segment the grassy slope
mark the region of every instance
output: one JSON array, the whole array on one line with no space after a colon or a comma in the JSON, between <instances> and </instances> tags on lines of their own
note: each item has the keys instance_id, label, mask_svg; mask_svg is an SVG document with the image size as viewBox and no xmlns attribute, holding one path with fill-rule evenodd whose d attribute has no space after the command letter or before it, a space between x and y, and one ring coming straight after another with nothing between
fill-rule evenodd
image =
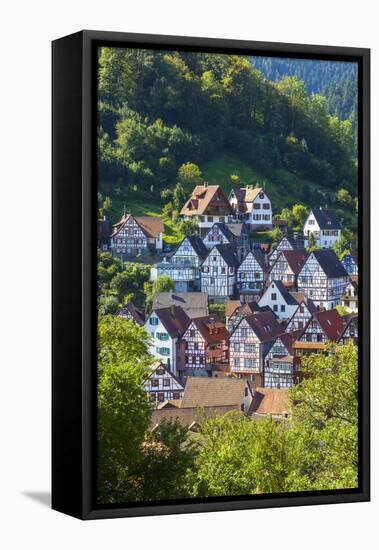
<instances>
[{"instance_id":1,"label":"grassy slope","mask_svg":"<svg viewBox=\"0 0 379 550\"><path fill-rule=\"evenodd\" d=\"M229 193L232 187L230 176L235 175L239 176L239 186L250 184L258 184L265 187L272 201L274 213L279 213L283 207L290 206L297 202L304 203L299 197L305 183L319 190L325 197L325 201L329 202L331 194L320 186L312 182L307 182L284 170L277 170L269 179L237 157L226 154L213 159L201 167L204 179L211 184L220 184L225 192ZM127 212L137 215L146 215L155 216L161 214L162 205L155 199L142 198L137 196L126 199L116 197L112 198L111 220L113 224L120 218L125 207ZM167 244L176 245L182 240L183 236L169 219L165 224L165 231L164 240Z\"/></svg>"}]
</instances>

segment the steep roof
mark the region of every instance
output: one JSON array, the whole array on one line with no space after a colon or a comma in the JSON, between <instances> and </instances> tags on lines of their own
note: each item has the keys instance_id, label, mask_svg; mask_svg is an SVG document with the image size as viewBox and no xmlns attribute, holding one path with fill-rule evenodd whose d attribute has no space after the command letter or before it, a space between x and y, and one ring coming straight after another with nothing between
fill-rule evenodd
<instances>
[{"instance_id":1,"label":"steep roof","mask_svg":"<svg viewBox=\"0 0 379 550\"><path fill-rule=\"evenodd\" d=\"M229 242L233 242L235 240L235 236L233 232L230 230L229 225L228 225L223 222L215 222L212 227L209 228L209 229L204 236L205 237L212 231L213 227L217 226L219 229L229 241Z\"/></svg>"},{"instance_id":2,"label":"steep roof","mask_svg":"<svg viewBox=\"0 0 379 550\"><path fill-rule=\"evenodd\" d=\"M265 192L263 188L259 187L260 188L254 188L250 186L243 188L233 188L232 190L237 200L237 208L240 213L251 213L253 207L253 203L256 198L260 192Z\"/></svg>"},{"instance_id":3,"label":"steep roof","mask_svg":"<svg viewBox=\"0 0 379 550\"><path fill-rule=\"evenodd\" d=\"M207 256L208 252L208 248L205 246L203 241L200 236L196 234L197 235L191 235L186 237L184 240L187 239L198 256L202 259L203 259Z\"/></svg>"},{"instance_id":4,"label":"steep roof","mask_svg":"<svg viewBox=\"0 0 379 550\"><path fill-rule=\"evenodd\" d=\"M290 411L290 403L287 389L278 389L257 387L255 391L252 403L249 412L261 415L265 415L282 416Z\"/></svg>"},{"instance_id":5,"label":"steep roof","mask_svg":"<svg viewBox=\"0 0 379 550\"><path fill-rule=\"evenodd\" d=\"M296 275L300 272L309 254L305 249L295 249L293 250L283 250L279 253L278 257L273 266L277 263L282 255L295 275Z\"/></svg>"},{"instance_id":6,"label":"steep roof","mask_svg":"<svg viewBox=\"0 0 379 550\"><path fill-rule=\"evenodd\" d=\"M304 329L298 329L298 330L291 332L282 334L277 337L282 341L282 342L288 352L289 356L293 354L293 348L292 350L293 343L299 339L304 331Z\"/></svg>"},{"instance_id":7,"label":"steep roof","mask_svg":"<svg viewBox=\"0 0 379 550\"><path fill-rule=\"evenodd\" d=\"M232 213L232 209L227 199L219 185L202 185L197 185L189 198L183 207L180 213L182 215L203 215L209 206L216 207L221 207L225 208L227 213Z\"/></svg>"},{"instance_id":8,"label":"steep roof","mask_svg":"<svg viewBox=\"0 0 379 550\"><path fill-rule=\"evenodd\" d=\"M339 339L339 341L344 337L345 337L348 330L351 326L352 325L354 325L355 328L358 332L358 315L354 315L350 317L345 326L344 330L343 330Z\"/></svg>"},{"instance_id":9,"label":"steep roof","mask_svg":"<svg viewBox=\"0 0 379 550\"><path fill-rule=\"evenodd\" d=\"M208 344L212 344L228 340L230 335L225 325L218 314L209 315L192 319L192 321L204 339Z\"/></svg>"},{"instance_id":10,"label":"steep roof","mask_svg":"<svg viewBox=\"0 0 379 550\"><path fill-rule=\"evenodd\" d=\"M152 309L155 310L169 307L174 305L182 308L190 318L201 317L208 314L208 297L207 293L199 292L172 292L162 292L154 294Z\"/></svg>"},{"instance_id":11,"label":"steep roof","mask_svg":"<svg viewBox=\"0 0 379 550\"><path fill-rule=\"evenodd\" d=\"M148 238L155 238L164 231L163 218L156 216L133 216L129 214L123 214L122 218L117 224L113 225L113 228L111 236L112 237L116 236L121 229L129 220L129 219L133 218Z\"/></svg>"},{"instance_id":12,"label":"steep roof","mask_svg":"<svg viewBox=\"0 0 379 550\"><path fill-rule=\"evenodd\" d=\"M217 249L221 256L229 267L233 267L237 268L239 266L238 253L238 247L233 243L231 244L220 244L216 245L209 251L209 255L211 255L213 250Z\"/></svg>"},{"instance_id":13,"label":"steep roof","mask_svg":"<svg viewBox=\"0 0 379 550\"><path fill-rule=\"evenodd\" d=\"M336 216L335 212L329 210L317 209L312 209L311 213L312 212L321 230L334 229L341 229L341 226Z\"/></svg>"},{"instance_id":14,"label":"steep roof","mask_svg":"<svg viewBox=\"0 0 379 550\"><path fill-rule=\"evenodd\" d=\"M179 391L184 389L182 382L170 371L166 368L164 364L157 360L155 364L151 365L149 374L147 376L147 380L152 377L152 376L158 368L159 369L163 369L165 372L165 376L167 376L173 378L180 387L181 388L178 388Z\"/></svg>"},{"instance_id":15,"label":"steep roof","mask_svg":"<svg viewBox=\"0 0 379 550\"><path fill-rule=\"evenodd\" d=\"M225 311L225 315L226 317L230 317L235 311L235 310L241 306L241 304L240 300L230 300L226 302Z\"/></svg>"},{"instance_id":16,"label":"steep roof","mask_svg":"<svg viewBox=\"0 0 379 550\"><path fill-rule=\"evenodd\" d=\"M263 308L260 307L257 302L254 301L250 302L246 302L242 303L238 301L232 301L236 303L235 307L230 306L230 310L229 308L227 312L231 311L231 315L225 315L229 317L233 315L244 317L263 310L271 310L269 307Z\"/></svg>"},{"instance_id":17,"label":"steep roof","mask_svg":"<svg viewBox=\"0 0 379 550\"><path fill-rule=\"evenodd\" d=\"M266 256L264 252L260 249L256 248L253 248L251 252L257 262L260 266L264 272L268 272L270 270L270 266L268 262L267 260L266 262Z\"/></svg>"},{"instance_id":18,"label":"steep roof","mask_svg":"<svg viewBox=\"0 0 379 550\"><path fill-rule=\"evenodd\" d=\"M348 275L342 264L333 250L329 249L323 249L321 250L314 250L307 259L313 254L325 274L328 278L347 277Z\"/></svg>"},{"instance_id":19,"label":"steep roof","mask_svg":"<svg viewBox=\"0 0 379 550\"><path fill-rule=\"evenodd\" d=\"M314 313L308 324L312 322L312 320L316 320L320 326L328 340L336 342L340 337L345 327L345 322L336 309L329 310L319 311Z\"/></svg>"},{"instance_id":20,"label":"steep roof","mask_svg":"<svg viewBox=\"0 0 379 550\"><path fill-rule=\"evenodd\" d=\"M143 326L145 321L142 312L138 309L135 306L132 302L129 302L119 311L119 315L122 316L129 314L138 325Z\"/></svg>"},{"instance_id":21,"label":"steep roof","mask_svg":"<svg viewBox=\"0 0 379 550\"><path fill-rule=\"evenodd\" d=\"M180 307L174 305L166 308L157 309L154 312L158 317L167 331L169 335L173 338L179 338L183 333L185 329L190 321L190 319L183 309Z\"/></svg>"},{"instance_id":22,"label":"steep roof","mask_svg":"<svg viewBox=\"0 0 379 550\"><path fill-rule=\"evenodd\" d=\"M234 236L238 238L241 237L241 236L243 232L247 232L247 228L245 224L243 223L228 223L227 226L230 231Z\"/></svg>"},{"instance_id":23,"label":"steep roof","mask_svg":"<svg viewBox=\"0 0 379 550\"><path fill-rule=\"evenodd\" d=\"M283 327L278 321L276 317L270 309L269 311L262 311L245 317L245 319L248 324L253 330L260 342L268 342L273 340L279 335L283 333Z\"/></svg>"},{"instance_id":24,"label":"steep roof","mask_svg":"<svg viewBox=\"0 0 379 550\"><path fill-rule=\"evenodd\" d=\"M270 285L275 284L278 291L279 291L287 305L298 305L298 302L294 296L288 291L281 280L271 280L268 284L265 292L262 297L268 292L272 290Z\"/></svg>"},{"instance_id":25,"label":"steep roof","mask_svg":"<svg viewBox=\"0 0 379 550\"><path fill-rule=\"evenodd\" d=\"M201 377L188 377L187 379L181 404L181 408L191 407L240 406L244 396L244 391L248 381L241 379L217 378Z\"/></svg>"}]
</instances>

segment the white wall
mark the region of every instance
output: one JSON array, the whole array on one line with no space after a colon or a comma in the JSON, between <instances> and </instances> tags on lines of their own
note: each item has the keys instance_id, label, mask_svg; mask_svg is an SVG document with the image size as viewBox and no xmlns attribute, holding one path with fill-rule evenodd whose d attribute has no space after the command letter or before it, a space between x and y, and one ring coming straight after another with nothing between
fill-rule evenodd
<instances>
[{"instance_id":1,"label":"white wall","mask_svg":"<svg viewBox=\"0 0 379 550\"><path fill-rule=\"evenodd\" d=\"M83 523L50 510L39 502L46 499L50 481L50 40L82 28L261 40L373 47L373 135L372 152L378 151L379 38L375 3L370 0L335 2L320 0L311 7L299 0L256 2L218 0L218 4L197 0L187 3L184 16L182 3L172 0L135 2L90 0L57 2L16 1L2 3L2 75L6 85L1 85L2 106L0 138L3 152L1 164L2 214L2 256L4 268L0 270L2 286L2 342L2 396L0 401L3 442L0 501L2 525L0 540L3 548L11 549L65 550L89 547L94 550L121 546L148 550L157 543L162 548L168 541L180 541L180 550L191 550L211 544L219 550L244 547L254 541L255 547L301 550L374 548L377 538L379 453L377 435L374 439L374 461L373 468L374 502L370 503L175 516L112 520ZM15 223L15 218L28 220L28 233L38 236L38 247L29 246L19 250L13 244L24 239L25 224ZM372 182L379 181L378 156L372 155ZM373 435L378 433L379 400L375 399L373 406L374 420ZM372 185L372 212L378 209L379 186ZM378 295L373 294L373 319L379 319ZM377 396L378 364L372 367L374 390ZM373 274L379 274L378 254L372 256ZM379 352L379 342L377 338L373 343L374 364ZM26 298L29 306L21 313L20 305ZM378 238L374 231L373 242Z\"/></svg>"}]
</instances>

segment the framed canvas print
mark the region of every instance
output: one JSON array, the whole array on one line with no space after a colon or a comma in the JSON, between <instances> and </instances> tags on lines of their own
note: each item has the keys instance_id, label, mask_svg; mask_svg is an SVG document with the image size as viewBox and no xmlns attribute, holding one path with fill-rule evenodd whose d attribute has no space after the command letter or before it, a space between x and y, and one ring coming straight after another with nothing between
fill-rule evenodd
<instances>
[{"instance_id":1,"label":"framed canvas print","mask_svg":"<svg viewBox=\"0 0 379 550\"><path fill-rule=\"evenodd\" d=\"M369 500L369 68L369 49L84 31L53 41L53 509L84 519L363 501Z\"/></svg>"}]
</instances>

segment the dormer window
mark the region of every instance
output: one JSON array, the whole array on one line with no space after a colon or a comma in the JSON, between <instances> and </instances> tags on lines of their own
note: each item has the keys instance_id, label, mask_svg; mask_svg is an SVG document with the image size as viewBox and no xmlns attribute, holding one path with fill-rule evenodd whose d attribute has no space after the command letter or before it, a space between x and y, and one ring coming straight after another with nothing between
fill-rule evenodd
<instances>
[{"instance_id":1,"label":"dormer window","mask_svg":"<svg viewBox=\"0 0 379 550\"><path fill-rule=\"evenodd\" d=\"M260 192L259 194L259 198L262 199L264 199L265 195L264 196L264 192Z\"/></svg>"}]
</instances>

